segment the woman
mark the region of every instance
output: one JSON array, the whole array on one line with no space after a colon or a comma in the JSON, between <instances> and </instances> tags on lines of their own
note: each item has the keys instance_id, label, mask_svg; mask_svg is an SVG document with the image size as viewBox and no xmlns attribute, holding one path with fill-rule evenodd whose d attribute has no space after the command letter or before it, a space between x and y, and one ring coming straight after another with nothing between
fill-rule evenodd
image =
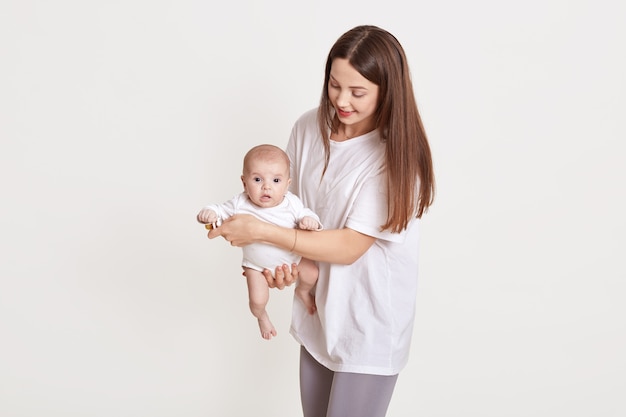
<instances>
[{"instance_id":1,"label":"woman","mask_svg":"<svg viewBox=\"0 0 626 417\"><path fill-rule=\"evenodd\" d=\"M385 416L399 372L407 363L414 320L418 263L418 221L432 203L434 195L434 179L430 149L416 104L404 49L392 34L376 26L358 26L342 35L332 47L327 58L323 92L319 107L303 114L295 123L287 149L292 165L292 192L301 197L304 204L318 214L327 230L312 232L278 227L245 215L233 217L208 235L210 239L221 235L235 247L262 241L285 249L317 262L320 276L313 295L316 308L313 315L299 297L294 303L291 333L301 345L300 368L301 398L305 417L375 417ZM277 267L273 278L270 271L264 272L270 287L284 288L298 279L297 265Z\"/></svg>"}]
</instances>

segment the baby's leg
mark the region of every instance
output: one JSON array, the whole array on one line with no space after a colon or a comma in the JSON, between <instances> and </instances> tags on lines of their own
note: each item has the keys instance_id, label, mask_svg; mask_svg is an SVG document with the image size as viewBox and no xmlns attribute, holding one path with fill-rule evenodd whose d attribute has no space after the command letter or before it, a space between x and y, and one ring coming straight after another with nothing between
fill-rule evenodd
<instances>
[{"instance_id":1,"label":"baby's leg","mask_svg":"<svg viewBox=\"0 0 626 417\"><path fill-rule=\"evenodd\" d=\"M249 306L252 313L258 320L259 325L262 337L268 340L277 334L275 329L269 318L269 316L265 308L269 299L269 288L266 280L261 272L248 268L244 268L244 275L246 275L249 298Z\"/></svg>"},{"instance_id":2,"label":"baby's leg","mask_svg":"<svg viewBox=\"0 0 626 417\"><path fill-rule=\"evenodd\" d=\"M305 305L309 313L310 314L314 314L316 310L315 299L312 291L318 277L318 268L314 262L303 257L298 265L299 276L298 283L295 289L295 294Z\"/></svg>"}]
</instances>

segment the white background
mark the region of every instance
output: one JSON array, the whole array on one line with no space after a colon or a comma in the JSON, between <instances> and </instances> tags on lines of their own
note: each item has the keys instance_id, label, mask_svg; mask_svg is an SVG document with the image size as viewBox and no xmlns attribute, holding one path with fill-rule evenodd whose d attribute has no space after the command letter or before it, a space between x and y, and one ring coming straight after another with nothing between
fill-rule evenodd
<instances>
[{"instance_id":1,"label":"white background","mask_svg":"<svg viewBox=\"0 0 626 417\"><path fill-rule=\"evenodd\" d=\"M105 416L300 416L297 369L298 347L288 334L292 290L272 292L269 310L280 336L269 342L262 340L247 306L246 286L240 275L240 251L220 239L209 241L194 216L203 204L223 201L240 191L241 157L250 146L263 142L285 146L294 119L319 101L325 56L336 38L356 24L376 24L394 33L406 49L420 107L432 147L438 184L437 201L423 221L418 312L410 363L400 377L389 412L391 417L625 416L626 412L626 309L625 224L626 5L620 1L489 1L231 2L179 0L71 1L4 0L0 6L0 257L0 416Z\"/></svg>"}]
</instances>

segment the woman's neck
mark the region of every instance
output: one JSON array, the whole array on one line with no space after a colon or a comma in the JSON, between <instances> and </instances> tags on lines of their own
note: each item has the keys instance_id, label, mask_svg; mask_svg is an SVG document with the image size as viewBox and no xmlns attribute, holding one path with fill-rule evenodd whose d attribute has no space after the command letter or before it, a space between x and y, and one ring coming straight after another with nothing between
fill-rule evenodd
<instances>
[{"instance_id":1,"label":"woman's neck","mask_svg":"<svg viewBox=\"0 0 626 417\"><path fill-rule=\"evenodd\" d=\"M370 126L356 126L341 124L339 127L337 132L332 135L332 139L338 142L349 140L354 138L368 133L374 130L374 127Z\"/></svg>"}]
</instances>

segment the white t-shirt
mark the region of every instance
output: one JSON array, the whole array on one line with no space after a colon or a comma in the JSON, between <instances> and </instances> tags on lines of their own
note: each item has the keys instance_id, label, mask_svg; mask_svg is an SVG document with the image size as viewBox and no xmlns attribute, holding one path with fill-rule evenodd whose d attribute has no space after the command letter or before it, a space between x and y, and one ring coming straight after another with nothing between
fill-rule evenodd
<instances>
[{"instance_id":1,"label":"white t-shirt","mask_svg":"<svg viewBox=\"0 0 626 417\"><path fill-rule=\"evenodd\" d=\"M289 191L282 202L276 206L266 208L260 207L251 202L247 194L242 192L223 204L216 204L208 205L204 208L215 211L219 219L223 220L236 214L251 214L264 221L284 227L295 228L300 219L306 216L315 218L320 224L321 231L321 223L319 217L312 211L304 206L301 200ZM275 246L261 243L256 243L242 247L243 253L242 266L260 271L267 269L273 271L278 265L297 263L301 260L300 256Z\"/></svg>"},{"instance_id":2,"label":"white t-shirt","mask_svg":"<svg viewBox=\"0 0 626 417\"><path fill-rule=\"evenodd\" d=\"M379 227L387 221L387 186L384 168L385 147L376 131L346 141L330 143L330 160L325 175L321 177L324 164L324 149L316 118L317 109L312 109L301 116L293 127L287 151L291 161L292 192L300 196L303 203L318 214L326 229L340 229L345 227L378 238L365 254L351 265L319 263L319 277L316 289L317 312L310 316L298 298L294 298L291 333L319 363L334 371L386 375L395 375L404 367L408 359L414 322L418 267L418 219L412 220L408 229L401 233L381 232Z\"/></svg>"}]
</instances>

